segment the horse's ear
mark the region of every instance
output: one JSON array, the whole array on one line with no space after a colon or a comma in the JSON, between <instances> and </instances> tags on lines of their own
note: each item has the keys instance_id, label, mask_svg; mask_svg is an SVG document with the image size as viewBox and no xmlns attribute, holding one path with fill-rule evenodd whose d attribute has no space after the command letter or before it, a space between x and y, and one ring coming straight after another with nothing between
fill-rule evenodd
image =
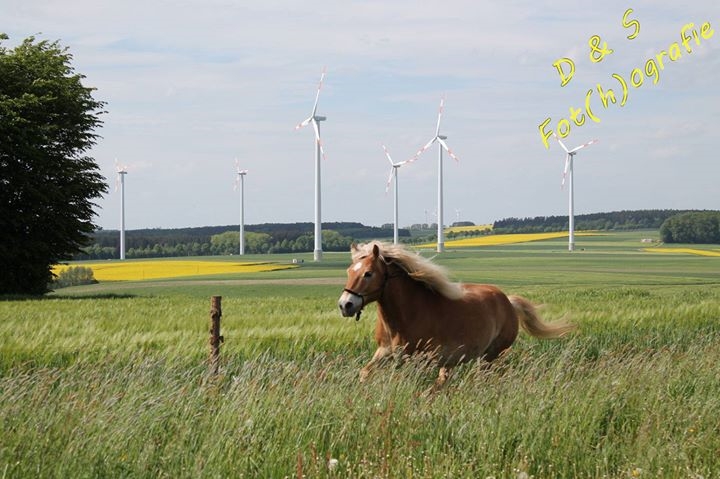
<instances>
[{"instance_id":1,"label":"horse's ear","mask_svg":"<svg viewBox=\"0 0 720 479\"><path fill-rule=\"evenodd\" d=\"M351 252L356 252L358 251L358 247L357 243L353 242L351 245Z\"/></svg>"},{"instance_id":2,"label":"horse's ear","mask_svg":"<svg viewBox=\"0 0 720 479\"><path fill-rule=\"evenodd\" d=\"M375 258L379 257L380 253L379 245L376 243L374 244L373 245L373 254L374 258Z\"/></svg>"}]
</instances>

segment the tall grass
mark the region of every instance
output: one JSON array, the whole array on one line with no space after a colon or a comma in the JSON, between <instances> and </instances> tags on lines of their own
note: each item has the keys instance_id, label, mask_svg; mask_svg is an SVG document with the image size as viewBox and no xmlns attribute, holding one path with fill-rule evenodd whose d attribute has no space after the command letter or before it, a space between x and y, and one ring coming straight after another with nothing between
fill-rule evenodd
<instances>
[{"instance_id":1,"label":"tall grass","mask_svg":"<svg viewBox=\"0 0 720 479\"><path fill-rule=\"evenodd\" d=\"M636 477L639 470L647 477L711 477L718 466L720 395L715 368L718 358L715 345L695 344L681 352L671 349L628 353L608 352L596 360L587 360L582 341L572 340L559 349L538 353L529 348L508 356L492 368L468 367L458 369L445 390L428 394L432 374L416 364L385 368L361 386L357 381L358 357L322 354L282 361L268 352L244 361L229 357L222 376L209 380L203 367L173 364L155 354L143 354L125 361L77 362L66 368L41 368L14 372L1 380L3 420L2 460L7 477L290 477L301 471L307 477L517 477L520 471L536 477ZM330 458L338 460L338 469L331 471L326 467Z\"/></svg>"},{"instance_id":2,"label":"tall grass","mask_svg":"<svg viewBox=\"0 0 720 479\"><path fill-rule=\"evenodd\" d=\"M597 260L579 257L570 278L584 279L561 287L538 279L520 287L523 271L515 272L513 254L508 256L509 269L495 269L516 292L544 304L543 314L550 320L565 316L579 325L579 332L561 341L540 341L522 335L510 351L490 367L474 363L455 368L446 387L433 391L435 369L415 361L386 364L360 385L357 372L374 351L371 338L376 309L370 305L360 322L340 318L334 304L340 290L334 285L222 284L224 342L219 376L207 376L209 287L148 287L153 283L139 284L120 295L63 296L42 300L0 301L0 477L162 477L185 478L207 477L498 478L563 478L716 477L720 468L720 392L720 285L710 277L694 276L691 283L675 284L689 273L683 266L666 266L669 280L644 285L626 271L615 272L614 281L586 276ZM548 271L558 265L546 260Z\"/></svg>"}]
</instances>

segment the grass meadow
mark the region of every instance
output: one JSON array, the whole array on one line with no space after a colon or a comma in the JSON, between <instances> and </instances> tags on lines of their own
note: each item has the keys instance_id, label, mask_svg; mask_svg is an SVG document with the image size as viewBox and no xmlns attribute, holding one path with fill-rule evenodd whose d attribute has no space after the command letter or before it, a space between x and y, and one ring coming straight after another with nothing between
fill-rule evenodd
<instances>
[{"instance_id":1,"label":"grass meadow","mask_svg":"<svg viewBox=\"0 0 720 479\"><path fill-rule=\"evenodd\" d=\"M359 322L340 317L335 304L343 285L350 254L325 253L325 261L315 264L307 254L299 268L276 271L140 281L112 282L62 289L42 299L6 298L0 300L0 478L148 478L294 478L298 477L403 478L720 478L720 257L644 251L640 239L657 233L637 232L577 238L577 252L567 253L565 239L452 250L435 258L459 281L492 283L543 304L543 315L548 321L563 317L578 324L578 332L563 340L541 341L522 334L510 352L488 368L475 362L455 369L444 389L430 392L437 371L414 361L386 365L360 385L357 372L373 353L372 333L377 308L369 306ZM210 296L222 295L222 345L220 375L207 375ZM292 256L249 257L247 261L291 262Z\"/></svg>"}]
</instances>

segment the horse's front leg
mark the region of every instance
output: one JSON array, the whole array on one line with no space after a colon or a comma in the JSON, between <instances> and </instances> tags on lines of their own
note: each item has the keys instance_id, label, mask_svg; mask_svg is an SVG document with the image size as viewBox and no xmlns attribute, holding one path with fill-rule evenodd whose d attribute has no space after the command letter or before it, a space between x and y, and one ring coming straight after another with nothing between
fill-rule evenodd
<instances>
[{"instance_id":1,"label":"horse's front leg","mask_svg":"<svg viewBox=\"0 0 720 479\"><path fill-rule=\"evenodd\" d=\"M364 382L367 378L372 370L381 362L385 359L392 355L393 348L389 345L380 345L377 349L369 363L361 369L360 374L360 382Z\"/></svg>"},{"instance_id":2,"label":"horse's front leg","mask_svg":"<svg viewBox=\"0 0 720 479\"><path fill-rule=\"evenodd\" d=\"M444 366L439 368L438 378L436 379L435 386L440 387L444 385L449 377L450 373L450 368Z\"/></svg>"},{"instance_id":3,"label":"horse's front leg","mask_svg":"<svg viewBox=\"0 0 720 479\"><path fill-rule=\"evenodd\" d=\"M380 314L379 314L375 324L375 329L374 336L378 345L377 349L369 363L360 370L360 382L364 382L370 374L371 370L375 368L379 362L381 362L393 354L392 340L391 336Z\"/></svg>"}]
</instances>

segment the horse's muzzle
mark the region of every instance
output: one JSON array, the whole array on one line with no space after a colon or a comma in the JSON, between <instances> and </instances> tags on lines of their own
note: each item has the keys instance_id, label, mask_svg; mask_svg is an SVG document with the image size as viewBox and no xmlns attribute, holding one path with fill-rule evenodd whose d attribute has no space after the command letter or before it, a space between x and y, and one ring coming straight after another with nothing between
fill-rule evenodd
<instances>
[{"instance_id":1,"label":"horse's muzzle","mask_svg":"<svg viewBox=\"0 0 720 479\"><path fill-rule=\"evenodd\" d=\"M363 304L363 298L358 295L348 291L344 291L340 297L338 301L338 306L340 310L343 317L350 317L358 314L362 310Z\"/></svg>"}]
</instances>

